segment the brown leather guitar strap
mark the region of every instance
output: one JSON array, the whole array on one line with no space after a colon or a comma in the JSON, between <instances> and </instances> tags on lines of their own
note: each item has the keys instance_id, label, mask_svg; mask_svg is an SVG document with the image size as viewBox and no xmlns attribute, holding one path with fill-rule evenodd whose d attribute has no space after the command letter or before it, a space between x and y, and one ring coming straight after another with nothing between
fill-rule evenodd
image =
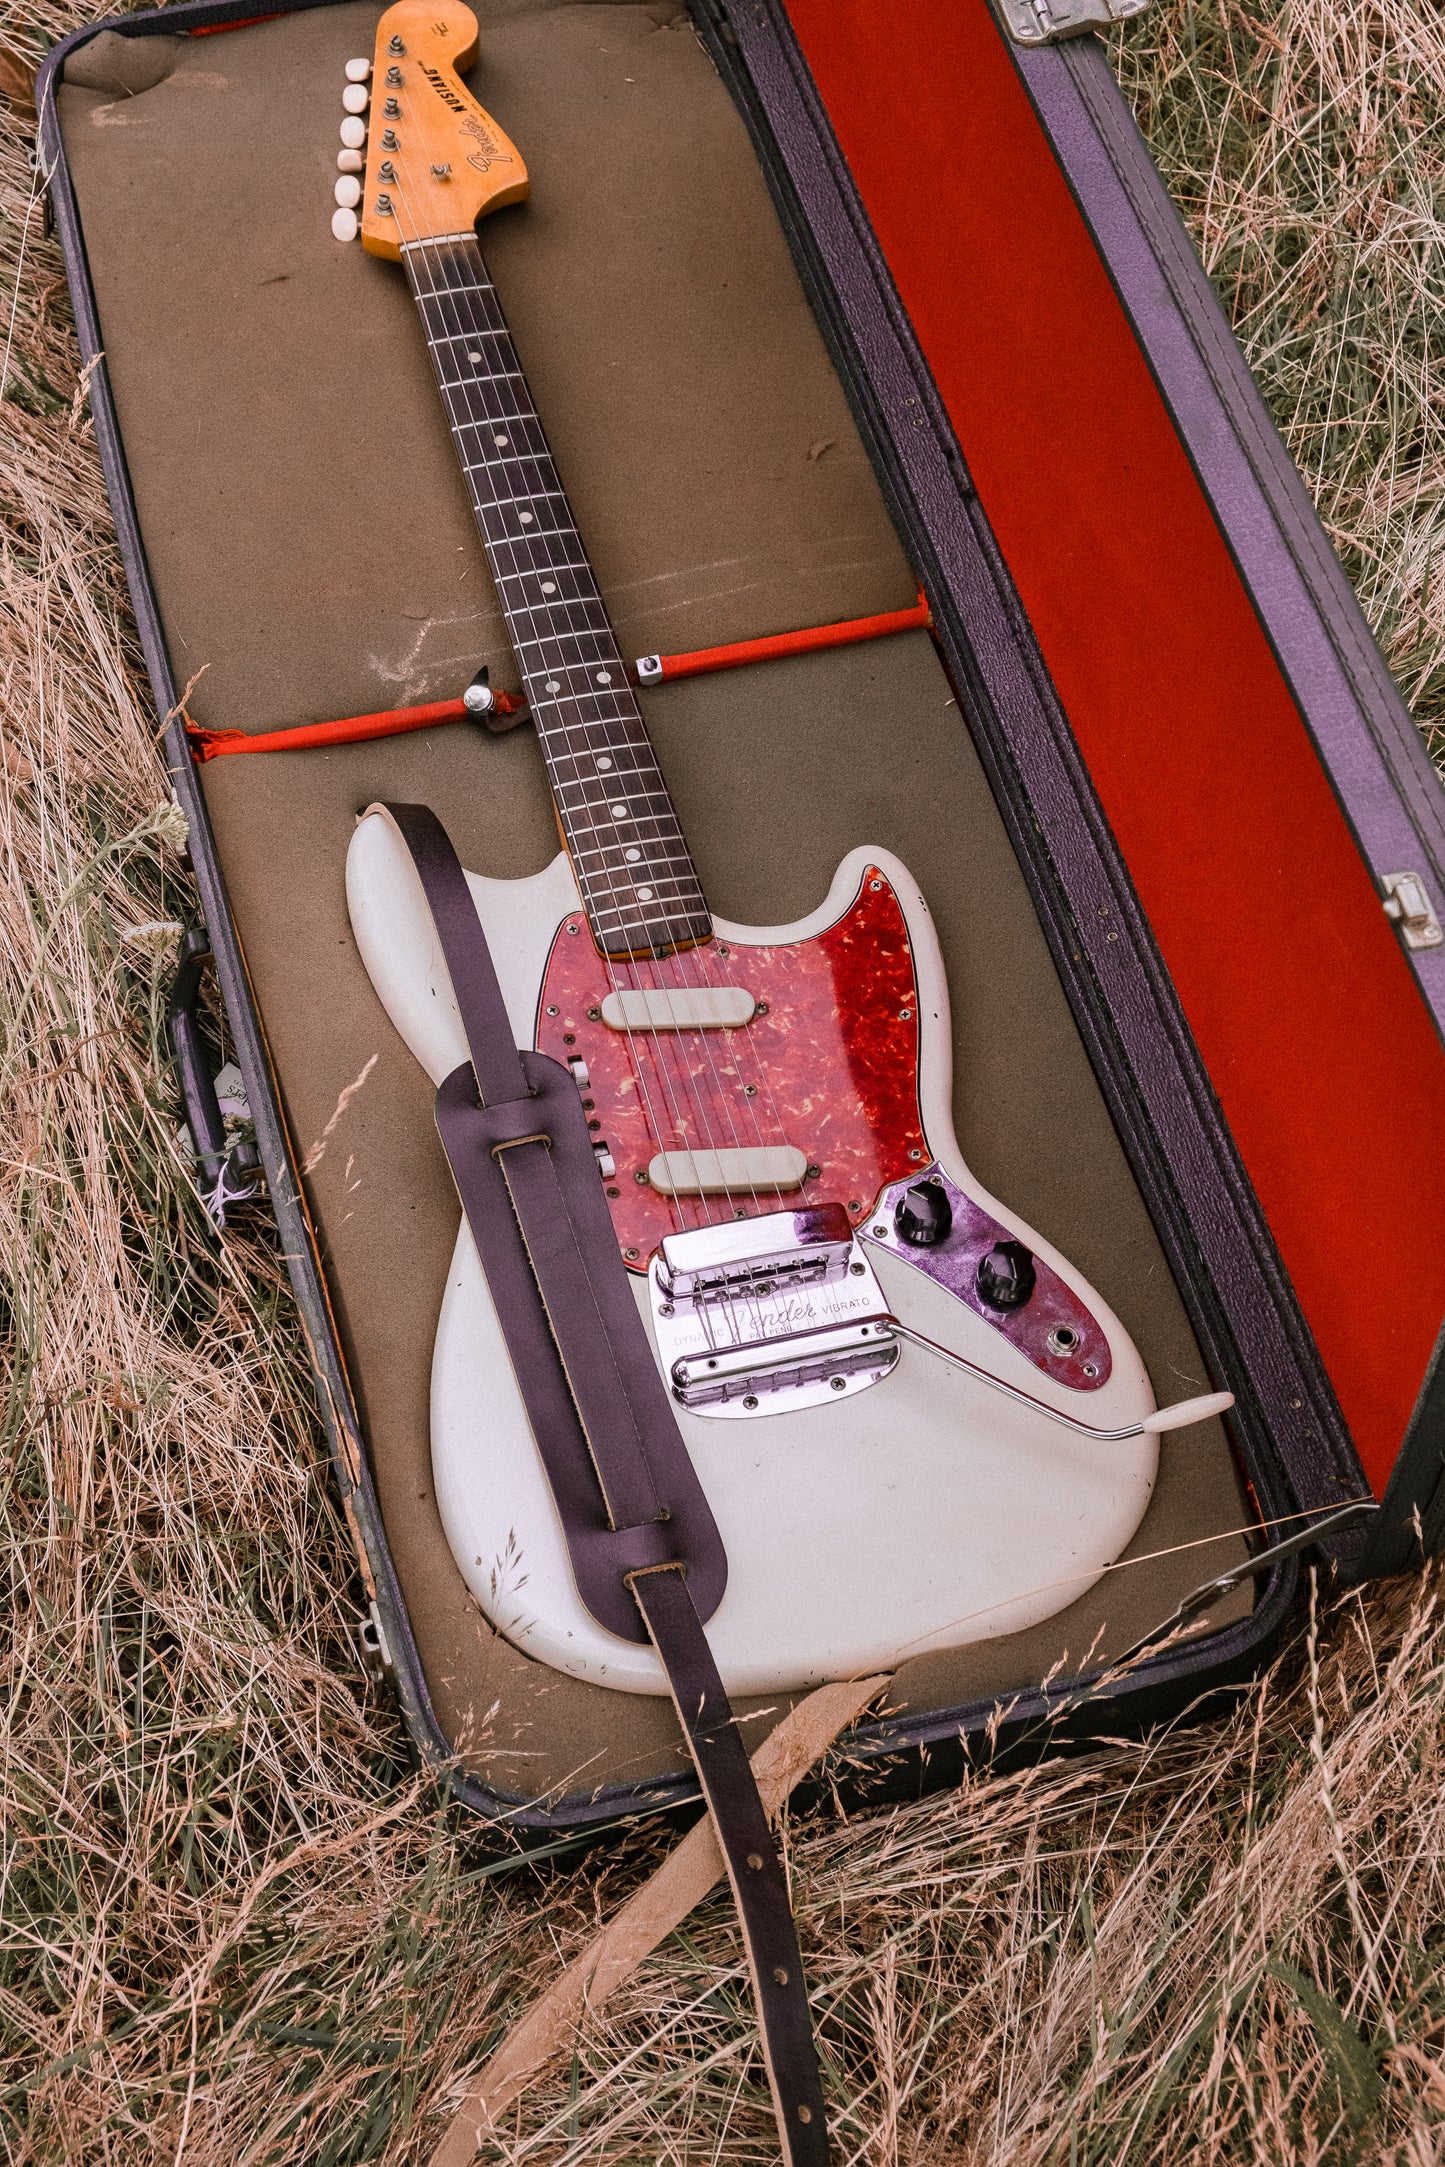
<instances>
[{"instance_id":1,"label":"brown leather guitar strap","mask_svg":"<svg viewBox=\"0 0 1445 2167\"><path fill-rule=\"evenodd\" d=\"M427 806L372 806L390 821L412 855L449 970L472 1057L438 1088L436 1121L561 1520L579 1593L591 1614L609 1631L656 1648L712 1816L739 1914L760 2022L761 2039L786 2167L825 2167L829 2154L823 2099L799 1950L784 1878L744 1745L703 1630L727 1584L724 1548L682 1439L621 1259L576 1084L560 1063L516 1046L491 957L460 862L440 821Z\"/></svg>"}]
</instances>

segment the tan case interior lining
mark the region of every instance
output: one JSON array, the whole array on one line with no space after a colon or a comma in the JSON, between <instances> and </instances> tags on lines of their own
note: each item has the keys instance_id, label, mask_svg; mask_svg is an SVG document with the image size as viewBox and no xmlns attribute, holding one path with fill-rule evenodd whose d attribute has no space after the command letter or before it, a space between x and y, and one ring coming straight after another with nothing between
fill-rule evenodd
<instances>
[{"instance_id":1,"label":"tan case interior lining","mask_svg":"<svg viewBox=\"0 0 1445 2167\"><path fill-rule=\"evenodd\" d=\"M354 0L208 39L163 39L164 67L109 33L71 59L58 100L139 516L175 672L198 722L257 730L455 693L483 660L499 685L517 681L402 277L328 232L343 60L369 50L379 7ZM482 242L627 654L696 646L907 605L916 586L800 285L741 122L685 17L669 4L485 5L477 89L525 151L533 200L488 220ZM324 753L214 762L202 772L225 878L306 1181L388 1535L438 1718L470 1768L501 1791L533 1798L642 1780L680 1764L668 1705L577 1683L527 1660L491 1631L461 1582L435 1512L426 1429L430 1344L459 1213L432 1124L428 1088L375 1001L348 931L341 871L354 812L377 796L431 802L472 868L502 877L534 872L555 852L555 825L530 731L495 740L456 727ZM712 905L741 922L782 923L815 907L840 856L861 841L895 849L929 894L948 966L954 1013L957 1133L977 1174L1069 1254L1129 1325L1163 1400L1208 1388L1186 1315L1087 1061L988 786L929 637L909 636L660 688L643 702ZM1159 1486L1123 1569L1044 1626L905 1665L894 1701L919 1711L1007 1695L1129 1645L1198 1581L1244 1555L1237 1537L1181 1550L1249 1519L1226 1440L1215 1425L1165 1441ZM316 1159L342 1090L376 1062Z\"/></svg>"}]
</instances>

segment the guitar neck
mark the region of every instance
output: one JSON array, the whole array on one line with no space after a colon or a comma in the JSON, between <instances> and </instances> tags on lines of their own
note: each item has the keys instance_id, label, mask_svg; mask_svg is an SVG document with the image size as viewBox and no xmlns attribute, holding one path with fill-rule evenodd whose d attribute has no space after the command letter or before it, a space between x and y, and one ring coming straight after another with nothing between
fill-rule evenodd
<instances>
[{"instance_id":1,"label":"guitar neck","mask_svg":"<svg viewBox=\"0 0 1445 2167\"><path fill-rule=\"evenodd\" d=\"M491 571L519 664L568 851L598 946L612 957L667 954L709 937L711 919L595 580L477 242L468 234L410 243L402 251Z\"/></svg>"}]
</instances>

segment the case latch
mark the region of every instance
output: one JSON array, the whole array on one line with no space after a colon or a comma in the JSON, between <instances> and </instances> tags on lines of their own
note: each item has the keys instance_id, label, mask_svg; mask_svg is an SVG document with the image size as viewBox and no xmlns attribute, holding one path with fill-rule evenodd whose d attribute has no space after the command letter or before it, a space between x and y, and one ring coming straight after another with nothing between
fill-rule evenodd
<instances>
[{"instance_id":1,"label":"case latch","mask_svg":"<svg viewBox=\"0 0 1445 2167\"><path fill-rule=\"evenodd\" d=\"M1410 870L1382 876L1385 892L1384 911L1398 926L1408 948L1418 950L1440 945L1445 938L1445 932L1420 875Z\"/></svg>"},{"instance_id":2,"label":"case latch","mask_svg":"<svg viewBox=\"0 0 1445 2167\"><path fill-rule=\"evenodd\" d=\"M1004 25L1016 42L1031 46L1044 45L1095 30L1105 29L1140 14L1149 4L1149 0L995 0Z\"/></svg>"}]
</instances>

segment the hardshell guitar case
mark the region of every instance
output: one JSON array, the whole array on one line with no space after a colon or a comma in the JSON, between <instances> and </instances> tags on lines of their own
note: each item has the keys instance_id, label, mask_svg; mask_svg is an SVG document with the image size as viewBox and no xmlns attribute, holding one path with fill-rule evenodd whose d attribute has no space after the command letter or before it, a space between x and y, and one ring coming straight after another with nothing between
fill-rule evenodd
<instances>
[{"instance_id":1,"label":"hardshell guitar case","mask_svg":"<svg viewBox=\"0 0 1445 2167\"><path fill-rule=\"evenodd\" d=\"M699 0L691 15L669 0L479 0L478 95L526 154L531 198L486 220L482 245L626 655L676 654L910 608L922 583L932 626L644 688L643 710L711 904L729 920L784 926L816 908L846 853L866 843L903 859L931 905L952 994L955 1128L975 1173L1079 1268L1125 1325L1162 1401L1232 1390L1229 1417L1165 1437L1148 1508L1115 1568L1040 1623L902 1657L885 1710L850 1734L831 1774L850 1795L878 1798L953 1779L978 1741L1023 1750L1153 1721L1243 1677L1268 1652L1297 1587L1303 1537L1351 1575L1401 1568L1441 1539L1445 1108L1445 810L1439 785L1092 35L1053 41L1065 10L972 0ZM343 63L373 46L375 0L272 8L192 0L74 33L42 71L41 156L69 273L97 432L204 914L185 984L210 944L254 1123L255 1153L228 1152L183 1000L179 1029L188 1117L222 1204L264 1181L292 1275L366 1595L365 1644L394 1682L417 1751L477 1810L525 1833L589 1826L696 1796L670 1703L535 1662L487 1618L446 1540L432 1477L427 1379L459 1211L421 1074L372 991L348 920L343 871L356 814L377 800L431 805L470 870L502 879L538 872L557 847L536 736L453 723L325 749L198 761L187 726L252 734L456 697L483 665L496 691L519 680L403 278L331 233ZM752 1741L789 1705L778 1692L738 1699ZM1213 1600L1164 1633L1194 1589L1219 1577ZM1028 1511L998 1539L1027 1548Z\"/></svg>"}]
</instances>

